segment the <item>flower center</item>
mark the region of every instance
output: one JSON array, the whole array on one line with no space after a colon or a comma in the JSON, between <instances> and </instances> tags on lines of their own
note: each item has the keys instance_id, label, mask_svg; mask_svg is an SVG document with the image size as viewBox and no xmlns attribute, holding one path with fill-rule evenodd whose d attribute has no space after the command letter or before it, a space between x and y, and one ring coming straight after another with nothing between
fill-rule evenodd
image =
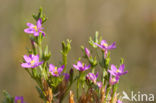
<instances>
[{"instance_id":1,"label":"flower center","mask_svg":"<svg viewBox=\"0 0 156 103\"><path fill-rule=\"evenodd\" d=\"M96 84L96 80L94 79L93 78L93 83Z\"/></svg>"},{"instance_id":2,"label":"flower center","mask_svg":"<svg viewBox=\"0 0 156 103\"><path fill-rule=\"evenodd\" d=\"M103 46L108 47L108 44L106 43L104 43Z\"/></svg>"},{"instance_id":3,"label":"flower center","mask_svg":"<svg viewBox=\"0 0 156 103\"><path fill-rule=\"evenodd\" d=\"M32 66L33 64L34 66L35 61L33 60L30 62Z\"/></svg>"},{"instance_id":4,"label":"flower center","mask_svg":"<svg viewBox=\"0 0 156 103\"><path fill-rule=\"evenodd\" d=\"M58 73L58 71L56 71L53 73L57 75Z\"/></svg>"},{"instance_id":5,"label":"flower center","mask_svg":"<svg viewBox=\"0 0 156 103\"><path fill-rule=\"evenodd\" d=\"M38 31L37 26L35 26L33 27L36 32Z\"/></svg>"},{"instance_id":6,"label":"flower center","mask_svg":"<svg viewBox=\"0 0 156 103\"><path fill-rule=\"evenodd\" d=\"M112 82L116 82L116 79L114 78L112 78Z\"/></svg>"},{"instance_id":7,"label":"flower center","mask_svg":"<svg viewBox=\"0 0 156 103\"><path fill-rule=\"evenodd\" d=\"M80 68L83 69L85 65L83 62L82 65L81 64Z\"/></svg>"},{"instance_id":8,"label":"flower center","mask_svg":"<svg viewBox=\"0 0 156 103\"><path fill-rule=\"evenodd\" d=\"M54 75L55 73L57 75L58 74L57 67L55 67Z\"/></svg>"},{"instance_id":9,"label":"flower center","mask_svg":"<svg viewBox=\"0 0 156 103\"><path fill-rule=\"evenodd\" d=\"M18 103L22 103L22 101L20 100L15 101Z\"/></svg>"},{"instance_id":10,"label":"flower center","mask_svg":"<svg viewBox=\"0 0 156 103\"><path fill-rule=\"evenodd\" d=\"M118 69L117 68L117 73L121 73L122 72Z\"/></svg>"}]
</instances>

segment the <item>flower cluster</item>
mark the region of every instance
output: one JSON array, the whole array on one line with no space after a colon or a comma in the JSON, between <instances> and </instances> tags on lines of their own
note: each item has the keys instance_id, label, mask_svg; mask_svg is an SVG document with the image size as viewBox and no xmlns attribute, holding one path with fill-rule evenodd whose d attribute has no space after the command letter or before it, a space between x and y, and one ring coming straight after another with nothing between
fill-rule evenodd
<instances>
[{"instance_id":1,"label":"flower cluster","mask_svg":"<svg viewBox=\"0 0 156 103\"><path fill-rule=\"evenodd\" d=\"M24 32L30 34L34 34L34 36L39 36L39 35L41 32L44 37L45 35L45 33L43 31L42 24L41 26L42 22L41 18L39 18L36 24L37 25L35 25L31 23L27 23L27 26L30 28L24 29Z\"/></svg>"},{"instance_id":2,"label":"flower cluster","mask_svg":"<svg viewBox=\"0 0 156 103\"><path fill-rule=\"evenodd\" d=\"M97 78L99 74L98 71L96 75L92 73L88 73L86 77L88 79L100 88L102 87L102 82L97 82Z\"/></svg>"},{"instance_id":3,"label":"flower cluster","mask_svg":"<svg viewBox=\"0 0 156 103\"><path fill-rule=\"evenodd\" d=\"M62 42L63 49L62 52L63 58L63 62L62 66L58 68L52 64L47 65L48 63L45 59L44 61L44 54L40 55L43 56L41 59L39 55L40 54L42 53L40 50L38 55L33 54L33 51L29 56L25 55L23 56L25 61L25 62L20 65L24 68L32 68L36 70L36 68L40 66L41 72L41 76L40 78L45 78L44 81L49 78L52 78L45 83L46 88L57 88L62 81L62 80L66 80L66 84L69 80L71 85L76 79L77 81L77 100L79 97L79 93L78 95L79 89L82 86L84 89L84 84L85 80L87 84L90 88L94 88L94 86L100 87L98 88L100 89L104 87L107 91L108 91L110 87L109 86L117 84L119 82L120 76L124 75L128 72L126 71L124 71L125 65L123 64L120 65L119 69L113 64L112 63L110 70L109 67L109 54L108 56L109 50L116 48L116 44L115 42L109 46L106 40L102 40L100 43L100 45L98 42L94 42L93 45L95 45L101 48L102 50L104 63L102 67L104 68L103 73L99 75L103 77L102 78L101 81L97 81L101 79L99 77L98 79L99 73L98 71L96 74L94 74L96 66L98 63L96 59L91 55L91 51L87 48L84 48L85 58L86 56L89 62L89 65L86 64L81 62L80 60L76 62L78 63L77 64L73 64L73 66L75 69L75 70L79 71L79 75L74 79L73 76L73 72L67 73L66 72L67 64L67 60L66 56L71 47L70 48L70 43L68 39L67 43L68 42L66 46L64 42ZM29 34L34 34L34 37L39 37L37 36L41 35L45 36L45 34L42 27L42 20L40 17L37 21L36 25L30 24L32 23L27 23L27 27L28 26L30 27L24 30L24 31ZM92 70L92 72L90 72L87 74L86 75L87 71L85 70ZM68 91L66 90L62 92L64 93L59 95L63 95ZM119 100L115 102L121 103L121 101ZM44 96L46 97L50 95L48 94ZM47 84L49 81L50 83L51 84ZM104 73L108 72L105 75ZM31 72L35 72L34 70ZM108 80L106 79L104 78L108 78ZM41 39L40 41L37 42L41 42ZM115 90L112 91L116 92ZM34 41L33 41L34 43L36 42ZM48 70L45 69L48 68ZM72 71L74 70L72 69L71 69ZM110 75L108 75L109 72ZM81 84L81 86L80 85L78 84ZM49 101L51 100L46 100ZM43 73L43 77L42 76ZM107 84L108 82L108 86Z\"/></svg>"},{"instance_id":4,"label":"flower cluster","mask_svg":"<svg viewBox=\"0 0 156 103\"><path fill-rule=\"evenodd\" d=\"M73 67L79 71L84 71L90 68L90 65L87 66L86 64L82 63L80 62L82 61L78 61L76 66L74 63Z\"/></svg>"},{"instance_id":5,"label":"flower cluster","mask_svg":"<svg viewBox=\"0 0 156 103\"><path fill-rule=\"evenodd\" d=\"M105 56L106 59L108 52L108 50L110 50L116 48L116 43L114 42L113 44L109 45L108 44L106 40L102 40L100 44L95 43L95 45L96 45L102 49L105 53L104 52Z\"/></svg>"},{"instance_id":6,"label":"flower cluster","mask_svg":"<svg viewBox=\"0 0 156 103\"><path fill-rule=\"evenodd\" d=\"M36 55L32 54L28 56L26 55L23 56L23 57L25 61L25 63L23 63L20 65L24 68L34 68L39 66L44 63L42 62L44 61L40 62L39 61L39 55Z\"/></svg>"},{"instance_id":7,"label":"flower cluster","mask_svg":"<svg viewBox=\"0 0 156 103\"><path fill-rule=\"evenodd\" d=\"M125 67L122 59L120 65L118 69L113 63L111 66L109 65L110 61L110 50L117 48L115 42L108 46L107 40L103 40L99 41L98 36L98 31L96 34L94 40L90 37L89 43L94 49L83 48L84 46L81 47L84 54L85 55L78 59L76 64L73 63L71 68L67 61L67 56L71 48L71 40L67 39L67 41L62 41L62 48L61 52L62 56L62 60L59 67L49 62L51 55L47 45L42 47L42 42L45 38L44 37L46 36L42 25L46 20L45 16L42 13L42 9L40 9L38 14L33 16L36 21L36 25L31 23L27 23L28 28L24 29L24 32L28 34L34 34L30 36L30 41L32 45L32 49L28 49L28 55L23 55L23 61L20 66L25 69L28 73L32 79L34 79L37 84L37 90L41 98L47 103L52 103L56 101L62 102L69 92L70 91L69 103L74 103L74 92L71 91L71 87L74 83L76 86L76 93L77 98L76 98L78 103L108 103L106 102L113 103L123 103L117 96L117 89L119 82L120 76L127 74L128 71L124 71ZM12 103L17 103L21 99L21 103L23 103L23 97L15 97L14 102ZM109 93L111 96L111 100L107 101ZM98 50L98 46L102 55L99 56ZM99 59L97 61L96 55Z\"/></svg>"},{"instance_id":8,"label":"flower cluster","mask_svg":"<svg viewBox=\"0 0 156 103\"><path fill-rule=\"evenodd\" d=\"M116 84L119 80L120 76L124 75L128 73L128 71L124 71L125 65L124 64L120 65L119 69L117 69L115 65L112 64L111 66L111 70L108 70L108 71L110 74L110 84L112 85Z\"/></svg>"},{"instance_id":9,"label":"flower cluster","mask_svg":"<svg viewBox=\"0 0 156 103\"><path fill-rule=\"evenodd\" d=\"M52 64L50 64L49 67L49 71L52 75L56 77L60 76L62 71L63 71L64 67L64 65L59 68L56 67Z\"/></svg>"}]
</instances>

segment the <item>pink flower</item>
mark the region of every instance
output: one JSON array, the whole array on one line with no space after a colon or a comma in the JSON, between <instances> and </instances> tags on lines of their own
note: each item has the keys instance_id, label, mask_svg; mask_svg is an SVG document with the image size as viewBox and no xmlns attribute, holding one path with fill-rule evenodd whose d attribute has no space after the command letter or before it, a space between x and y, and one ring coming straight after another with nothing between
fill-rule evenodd
<instances>
[{"instance_id":1,"label":"pink flower","mask_svg":"<svg viewBox=\"0 0 156 103\"><path fill-rule=\"evenodd\" d=\"M108 70L109 73L115 76L119 76L124 75L128 73L128 71L124 71L125 65L124 64L120 65L119 69L117 68L116 67L116 66L112 64L111 66L111 70Z\"/></svg>"},{"instance_id":2,"label":"pink flower","mask_svg":"<svg viewBox=\"0 0 156 103\"><path fill-rule=\"evenodd\" d=\"M96 43L94 44L96 45L102 49L105 53L105 59L107 56L108 50L110 50L116 48L116 43L114 42L113 44L109 45L108 44L106 40L102 40L100 44L100 45Z\"/></svg>"},{"instance_id":3,"label":"pink flower","mask_svg":"<svg viewBox=\"0 0 156 103\"><path fill-rule=\"evenodd\" d=\"M88 73L86 77L94 83L96 83L97 78L99 73L98 74L98 71L96 75L92 73Z\"/></svg>"},{"instance_id":4,"label":"pink flower","mask_svg":"<svg viewBox=\"0 0 156 103\"><path fill-rule=\"evenodd\" d=\"M24 99L23 96L15 96L14 101L16 102L14 103L24 103ZM21 102L19 102L19 101L20 101Z\"/></svg>"},{"instance_id":5,"label":"pink flower","mask_svg":"<svg viewBox=\"0 0 156 103\"><path fill-rule=\"evenodd\" d=\"M80 71L84 71L90 68L90 65L87 66L86 64L83 64L79 61L78 61L76 66L74 63L73 67L78 70Z\"/></svg>"},{"instance_id":6,"label":"pink flower","mask_svg":"<svg viewBox=\"0 0 156 103\"><path fill-rule=\"evenodd\" d=\"M116 84L119 80L119 77L117 76L110 75L109 84L112 85Z\"/></svg>"},{"instance_id":7,"label":"pink flower","mask_svg":"<svg viewBox=\"0 0 156 103\"><path fill-rule=\"evenodd\" d=\"M98 71L96 75L92 73L88 73L86 77L88 79L95 84L100 88L102 87L102 82L97 82L97 78L99 74Z\"/></svg>"},{"instance_id":8,"label":"pink flower","mask_svg":"<svg viewBox=\"0 0 156 103\"><path fill-rule=\"evenodd\" d=\"M63 73L64 77L65 80L68 81L70 77L71 76L67 73Z\"/></svg>"},{"instance_id":9,"label":"pink flower","mask_svg":"<svg viewBox=\"0 0 156 103\"><path fill-rule=\"evenodd\" d=\"M52 64L49 64L49 71L52 75L56 77L60 76L62 71L63 71L64 67L64 65L62 65L62 66L58 68Z\"/></svg>"},{"instance_id":10,"label":"pink flower","mask_svg":"<svg viewBox=\"0 0 156 103\"><path fill-rule=\"evenodd\" d=\"M28 56L26 55L23 56L25 61L25 63L23 63L20 65L24 68L34 68L42 64L43 62L44 61L40 62L39 61L39 55L33 55L33 54Z\"/></svg>"},{"instance_id":11,"label":"pink flower","mask_svg":"<svg viewBox=\"0 0 156 103\"><path fill-rule=\"evenodd\" d=\"M42 25L42 20L40 19L38 19L37 23L35 24L37 25L35 25L31 23L27 23L27 25L29 28L24 29L24 32L30 34L34 34L34 36L39 36L39 35L41 32L44 37L45 35L45 33L41 30L43 30Z\"/></svg>"},{"instance_id":12,"label":"pink flower","mask_svg":"<svg viewBox=\"0 0 156 103\"><path fill-rule=\"evenodd\" d=\"M122 103L122 101L118 100L117 103Z\"/></svg>"}]
</instances>

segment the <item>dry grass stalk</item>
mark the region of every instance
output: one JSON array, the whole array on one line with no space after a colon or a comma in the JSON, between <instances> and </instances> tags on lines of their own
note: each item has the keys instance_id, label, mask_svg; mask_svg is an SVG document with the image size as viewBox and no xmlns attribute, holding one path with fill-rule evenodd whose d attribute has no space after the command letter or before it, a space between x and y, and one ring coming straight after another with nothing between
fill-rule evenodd
<instances>
[{"instance_id":1,"label":"dry grass stalk","mask_svg":"<svg viewBox=\"0 0 156 103\"><path fill-rule=\"evenodd\" d=\"M109 103L117 103L117 96L118 96L115 92L115 96L111 98L115 98L113 99L111 99Z\"/></svg>"},{"instance_id":2,"label":"dry grass stalk","mask_svg":"<svg viewBox=\"0 0 156 103\"><path fill-rule=\"evenodd\" d=\"M42 83L44 92L45 92L45 96L47 99L47 103L52 103L53 97L52 89L49 87L47 82L45 81L47 80L42 79Z\"/></svg>"},{"instance_id":3,"label":"dry grass stalk","mask_svg":"<svg viewBox=\"0 0 156 103\"><path fill-rule=\"evenodd\" d=\"M105 98L105 87L102 87L101 90L101 103L103 103Z\"/></svg>"},{"instance_id":4,"label":"dry grass stalk","mask_svg":"<svg viewBox=\"0 0 156 103\"><path fill-rule=\"evenodd\" d=\"M86 93L83 93L79 100L79 103L88 103L87 100L87 98Z\"/></svg>"},{"instance_id":5,"label":"dry grass stalk","mask_svg":"<svg viewBox=\"0 0 156 103\"><path fill-rule=\"evenodd\" d=\"M74 100L74 95L72 91L70 91L69 102L70 103L75 103Z\"/></svg>"}]
</instances>

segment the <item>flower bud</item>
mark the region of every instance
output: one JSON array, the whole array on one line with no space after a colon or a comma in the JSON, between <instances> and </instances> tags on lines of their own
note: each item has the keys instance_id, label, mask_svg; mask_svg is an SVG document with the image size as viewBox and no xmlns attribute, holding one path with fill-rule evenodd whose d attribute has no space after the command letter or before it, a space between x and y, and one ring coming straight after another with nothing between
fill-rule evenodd
<instances>
[{"instance_id":1,"label":"flower bud","mask_svg":"<svg viewBox=\"0 0 156 103\"><path fill-rule=\"evenodd\" d=\"M51 54L48 49L48 46L46 46L43 57L44 60L47 61L50 59L51 55Z\"/></svg>"},{"instance_id":2,"label":"flower bud","mask_svg":"<svg viewBox=\"0 0 156 103\"><path fill-rule=\"evenodd\" d=\"M68 81L70 77L71 76L67 73L63 73L65 81Z\"/></svg>"},{"instance_id":3,"label":"flower bud","mask_svg":"<svg viewBox=\"0 0 156 103\"><path fill-rule=\"evenodd\" d=\"M85 53L89 59L90 56L90 52L88 48L85 48Z\"/></svg>"},{"instance_id":4,"label":"flower bud","mask_svg":"<svg viewBox=\"0 0 156 103\"><path fill-rule=\"evenodd\" d=\"M71 41L72 40L67 39L67 46L66 44L67 50L67 54L71 49L71 43L70 45Z\"/></svg>"}]
</instances>

